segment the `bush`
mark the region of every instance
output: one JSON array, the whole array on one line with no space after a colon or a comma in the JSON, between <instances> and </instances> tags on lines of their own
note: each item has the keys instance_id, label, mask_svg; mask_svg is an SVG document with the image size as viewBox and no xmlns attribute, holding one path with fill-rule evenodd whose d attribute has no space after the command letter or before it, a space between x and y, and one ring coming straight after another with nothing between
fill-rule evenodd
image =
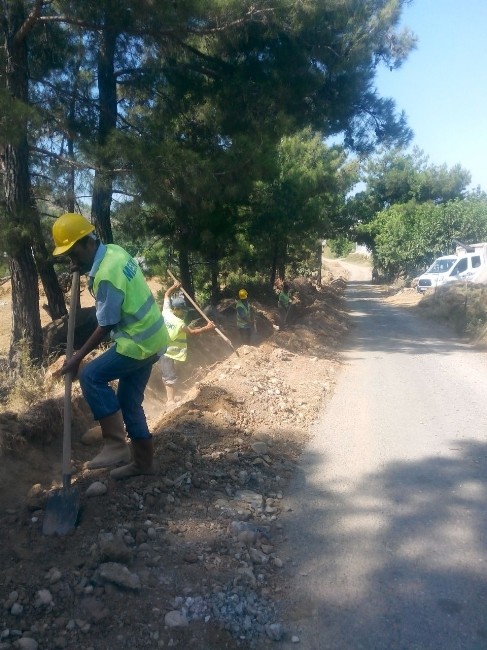
<instances>
[{"instance_id":1,"label":"bush","mask_svg":"<svg viewBox=\"0 0 487 650\"><path fill-rule=\"evenodd\" d=\"M345 257L351 253L355 249L355 244L344 237L340 237L332 240L327 240L327 244L333 254L337 257Z\"/></svg>"},{"instance_id":2,"label":"bush","mask_svg":"<svg viewBox=\"0 0 487 650\"><path fill-rule=\"evenodd\" d=\"M457 333L467 335L472 338L477 336L485 329L487 322L487 286L470 284L457 283L437 288L436 293L427 293L419 305L427 316L451 325Z\"/></svg>"}]
</instances>

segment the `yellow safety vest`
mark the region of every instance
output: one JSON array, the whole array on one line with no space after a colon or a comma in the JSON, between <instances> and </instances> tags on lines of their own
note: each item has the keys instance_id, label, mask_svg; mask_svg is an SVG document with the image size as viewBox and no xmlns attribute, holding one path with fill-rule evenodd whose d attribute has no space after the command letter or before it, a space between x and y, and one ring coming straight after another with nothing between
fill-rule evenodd
<instances>
[{"instance_id":1,"label":"yellow safety vest","mask_svg":"<svg viewBox=\"0 0 487 650\"><path fill-rule=\"evenodd\" d=\"M290 297L288 293L283 292L282 290L279 295L278 301L278 305L282 306L287 309L289 305L290 301Z\"/></svg>"},{"instance_id":2,"label":"yellow safety vest","mask_svg":"<svg viewBox=\"0 0 487 650\"><path fill-rule=\"evenodd\" d=\"M249 329L251 326L250 320L251 308L249 304L245 304L240 300L236 302L236 313L237 327L242 328ZM238 310L239 306L246 312L247 319L243 319L240 314Z\"/></svg>"},{"instance_id":3,"label":"yellow safety vest","mask_svg":"<svg viewBox=\"0 0 487 650\"><path fill-rule=\"evenodd\" d=\"M121 319L111 332L111 338L115 341L117 352L128 357L142 360L152 356L167 346L169 338L161 313L137 263L124 249L116 245L108 244L103 258L94 277L93 289L96 297L98 286L101 281L109 281L113 286L124 294L121 310Z\"/></svg>"},{"instance_id":4,"label":"yellow safety vest","mask_svg":"<svg viewBox=\"0 0 487 650\"><path fill-rule=\"evenodd\" d=\"M166 350L165 356L176 361L182 362L186 361L187 355L187 333L180 330L185 324L183 320L176 316L173 312L168 309L164 309L163 312L164 321L170 338L170 341Z\"/></svg>"}]
</instances>

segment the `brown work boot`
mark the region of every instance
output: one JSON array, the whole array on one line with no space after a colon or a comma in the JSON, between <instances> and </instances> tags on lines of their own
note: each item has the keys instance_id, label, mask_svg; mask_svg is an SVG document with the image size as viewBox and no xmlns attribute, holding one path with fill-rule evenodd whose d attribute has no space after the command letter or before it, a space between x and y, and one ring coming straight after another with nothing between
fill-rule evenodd
<instances>
[{"instance_id":1,"label":"brown work boot","mask_svg":"<svg viewBox=\"0 0 487 650\"><path fill-rule=\"evenodd\" d=\"M132 449L132 462L126 465L111 471L110 475L113 479L118 480L140 475L149 475L154 473L153 462L154 450L152 437L148 439L132 439L131 443Z\"/></svg>"},{"instance_id":2,"label":"brown work boot","mask_svg":"<svg viewBox=\"0 0 487 650\"><path fill-rule=\"evenodd\" d=\"M110 467L126 462L130 459L130 450L126 440L126 433L121 412L120 410L112 415L99 420L103 438L103 447L100 453L85 465L89 469L94 469Z\"/></svg>"}]
</instances>

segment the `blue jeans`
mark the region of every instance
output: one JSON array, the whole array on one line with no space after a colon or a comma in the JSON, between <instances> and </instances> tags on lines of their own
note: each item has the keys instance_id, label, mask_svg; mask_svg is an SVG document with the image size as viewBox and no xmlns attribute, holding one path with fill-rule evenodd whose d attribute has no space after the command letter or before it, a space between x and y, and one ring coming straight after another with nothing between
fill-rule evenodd
<instances>
[{"instance_id":1,"label":"blue jeans","mask_svg":"<svg viewBox=\"0 0 487 650\"><path fill-rule=\"evenodd\" d=\"M162 377L164 384L172 386L176 384L178 380L177 369L176 362L171 358L169 358L163 355L160 360L160 365Z\"/></svg>"},{"instance_id":2,"label":"blue jeans","mask_svg":"<svg viewBox=\"0 0 487 650\"><path fill-rule=\"evenodd\" d=\"M146 439L151 438L142 404L145 389L150 377L152 365L160 358L156 355L144 360L137 360L117 353L115 344L108 350L85 366L79 373L79 379L83 395L92 410L95 419L99 420L112 415L121 409L128 436L132 439ZM118 389L116 394L108 383L118 378Z\"/></svg>"}]
</instances>

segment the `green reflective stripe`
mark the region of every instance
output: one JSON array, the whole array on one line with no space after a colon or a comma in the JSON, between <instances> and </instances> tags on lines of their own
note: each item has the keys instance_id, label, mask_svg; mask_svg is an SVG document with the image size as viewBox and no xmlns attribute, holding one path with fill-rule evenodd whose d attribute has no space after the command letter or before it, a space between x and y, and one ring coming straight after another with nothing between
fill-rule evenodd
<instances>
[{"instance_id":1,"label":"green reflective stripe","mask_svg":"<svg viewBox=\"0 0 487 650\"><path fill-rule=\"evenodd\" d=\"M143 305L139 309L135 314L125 314L123 318L120 322L121 327L140 321L150 310L155 302L154 298L151 294Z\"/></svg>"},{"instance_id":2,"label":"green reflective stripe","mask_svg":"<svg viewBox=\"0 0 487 650\"><path fill-rule=\"evenodd\" d=\"M165 356L174 360L184 362L187 357L187 347L185 343L183 346L173 345L170 344L167 348L164 354Z\"/></svg>"},{"instance_id":3,"label":"green reflective stripe","mask_svg":"<svg viewBox=\"0 0 487 650\"><path fill-rule=\"evenodd\" d=\"M241 301L237 301L236 306L236 312L237 326L240 327L250 328L249 318L251 311L250 304L245 305ZM244 320L239 313L238 307L241 307L244 311L247 317L247 320Z\"/></svg>"},{"instance_id":4,"label":"green reflective stripe","mask_svg":"<svg viewBox=\"0 0 487 650\"><path fill-rule=\"evenodd\" d=\"M169 335L162 316L139 267L125 250L113 244L108 244L103 258L94 279L93 288L96 297L99 283L105 279L124 294L124 298L121 308L121 319L112 333L112 338L116 343L117 352L125 356L136 359L147 359L167 346Z\"/></svg>"},{"instance_id":5,"label":"green reflective stripe","mask_svg":"<svg viewBox=\"0 0 487 650\"><path fill-rule=\"evenodd\" d=\"M154 334L162 327L164 322L162 318L161 319L148 328L141 332L136 334L130 335L126 331L120 330L115 331L112 338L116 340L120 338L127 338L137 343L141 342L148 339Z\"/></svg>"},{"instance_id":6,"label":"green reflective stripe","mask_svg":"<svg viewBox=\"0 0 487 650\"><path fill-rule=\"evenodd\" d=\"M282 292L279 296L279 304L280 304L287 308L287 305L288 307L290 301L289 294Z\"/></svg>"}]
</instances>

